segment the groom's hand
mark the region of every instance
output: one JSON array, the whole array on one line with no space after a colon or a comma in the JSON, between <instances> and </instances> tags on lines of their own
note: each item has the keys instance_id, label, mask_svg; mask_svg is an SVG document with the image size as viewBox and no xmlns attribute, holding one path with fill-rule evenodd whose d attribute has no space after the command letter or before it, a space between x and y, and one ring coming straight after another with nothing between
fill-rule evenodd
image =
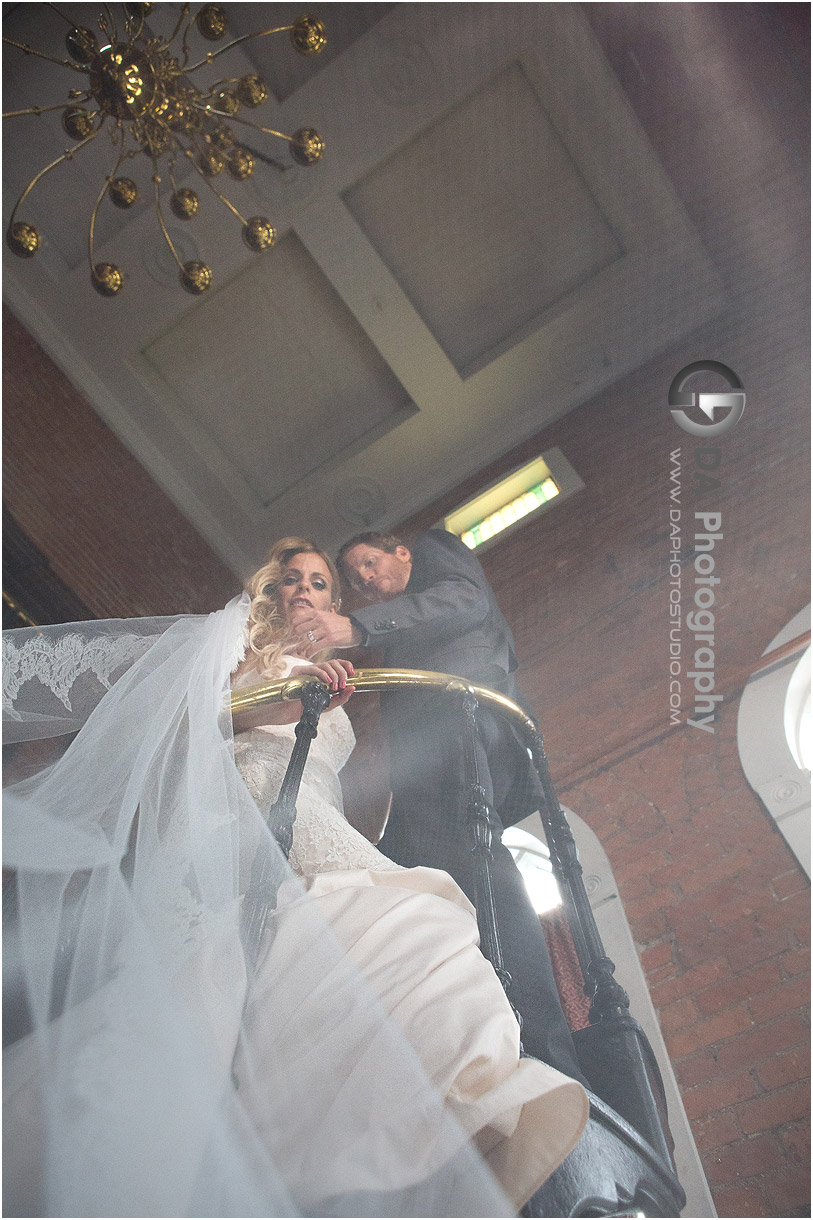
<instances>
[{"instance_id":1,"label":"groom's hand","mask_svg":"<svg viewBox=\"0 0 813 1220\"><path fill-rule=\"evenodd\" d=\"M332 611L325 612L308 609L292 619L292 626L300 638L298 649L300 655L309 658L326 649L330 649L359 646L363 633L354 625L348 617L339 615Z\"/></svg>"}]
</instances>

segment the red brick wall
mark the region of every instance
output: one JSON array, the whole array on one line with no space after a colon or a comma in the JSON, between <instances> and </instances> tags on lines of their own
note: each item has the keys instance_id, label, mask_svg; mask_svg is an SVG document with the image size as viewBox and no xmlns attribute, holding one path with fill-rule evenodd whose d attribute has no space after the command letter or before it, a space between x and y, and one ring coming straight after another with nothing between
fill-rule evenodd
<instances>
[{"instance_id":1,"label":"red brick wall","mask_svg":"<svg viewBox=\"0 0 813 1220\"><path fill-rule=\"evenodd\" d=\"M797 373L805 340L788 325L788 346L769 367L755 361L750 327L725 346L712 328L557 423L402 528L405 537L434 523L445 510L536 452L558 444L586 482L586 488L484 554L483 563L516 637L522 685L539 717L558 794L596 831L609 856L650 985L720 1216L804 1216L809 1214L809 885L795 858L746 781L736 748L737 706L744 682L773 637L808 600L807 419L796 405L807 391ZM717 689L724 694L713 736L685 726L670 729L668 709L668 453L681 444L686 465L683 510L687 549L691 547L694 511L722 511L724 538L718 545ZM748 361L756 391L752 414L722 439L721 490L701 501L692 493L693 446L672 423L664 404L670 379L685 363L706 353L744 370ZM691 599L693 566L687 562L684 583Z\"/></svg>"},{"instance_id":2,"label":"red brick wall","mask_svg":"<svg viewBox=\"0 0 813 1220\"><path fill-rule=\"evenodd\" d=\"M541 724L559 796L594 828L608 854L641 957L720 1216L809 1216L809 953L809 886L806 877L744 777L736 746L737 706L744 682L775 634L808 601L807 421L796 407L801 389L792 383L803 341L798 333L772 369L750 366L759 389L752 414L723 438L719 493L698 501L692 491L693 445L672 423L665 405L669 381L682 365L706 352L737 366L749 356L750 331L741 331L734 356L711 328L555 424L403 527L405 537L430 525L473 490L543 449L558 444L586 482L586 488L484 554L483 564L516 637L521 681ZM685 548L691 548L694 510L723 512L723 539L718 545L717 689L724 694L713 735L668 723L668 486L669 452L683 447ZM685 563L685 586L691 599L693 564Z\"/></svg>"},{"instance_id":3,"label":"red brick wall","mask_svg":"<svg viewBox=\"0 0 813 1220\"><path fill-rule=\"evenodd\" d=\"M737 752L735 706L727 704L714 737L682 729L575 784L561 789L562 799L583 816L600 837L611 860L718 1212L722 1216L783 1216L808 1214L809 1170L809 885L782 838L744 782Z\"/></svg>"},{"instance_id":4,"label":"red brick wall","mask_svg":"<svg viewBox=\"0 0 813 1220\"><path fill-rule=\"evenodd\" d=\"M240 581L213 552L175 506L8 310L3 313L4 502L20 527L58 575L98 618L211 611L239 592Z\"/></svg>"}]
</instances>

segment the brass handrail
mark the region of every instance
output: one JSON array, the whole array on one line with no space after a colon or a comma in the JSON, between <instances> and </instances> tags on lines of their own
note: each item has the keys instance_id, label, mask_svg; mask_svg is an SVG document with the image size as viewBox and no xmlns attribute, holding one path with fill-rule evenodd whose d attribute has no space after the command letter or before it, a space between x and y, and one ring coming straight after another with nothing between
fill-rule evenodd
<instances>
[{"instance_id":1,"label":"brass handrail","mask_svg":"<svg viewBox=\"0 0 813 1220\"><path fill-rule=\"evenodd\" d=\"M521 707L508 697L489 688L474 684L454 675L422 670L366 668L357 670L351 680L358 694L401 689L433 688L460 695L465 691L471 691L480 703L500 711L523 732L535 732L535 724ZM231 694L232 715L268 704L300 699L303 688L315 680L313 674L278 679L238 690Z\"/></svg>"}]
</instances>

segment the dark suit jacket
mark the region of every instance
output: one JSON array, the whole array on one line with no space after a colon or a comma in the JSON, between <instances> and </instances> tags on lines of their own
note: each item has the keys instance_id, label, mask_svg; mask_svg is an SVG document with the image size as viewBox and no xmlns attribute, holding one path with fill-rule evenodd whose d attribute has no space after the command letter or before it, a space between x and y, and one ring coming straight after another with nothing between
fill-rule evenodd
<instances>
[{"instance_id":1,"label":"dark suit jacket","mask_svg":"<svg viewBox=\"0 0 813 1220\"><path fill-rule=\"evenodd\" d=\"M365 647L383 648L386 667L432 670L457 675L498 690L524 706L514 679L516 664L513 638L477 558L454 534L436 528L419 536L412 548L412 569L405 593L389 601L372 604L354 612L351 619L367 634ZM488 759L495 790L511 791L500 812L504 825L512 824L538 808L538 790L530 773L527 753L513 734L508 735L507 747L491 753ZM382 714L393 744L412 739L418 752L422 735L414 727L424 726L424 736L438 724L438 699L423 692L392 692L382 696ZM453 742L459 737L453 724L449 731Z\"/></svg>"}]
</instances>

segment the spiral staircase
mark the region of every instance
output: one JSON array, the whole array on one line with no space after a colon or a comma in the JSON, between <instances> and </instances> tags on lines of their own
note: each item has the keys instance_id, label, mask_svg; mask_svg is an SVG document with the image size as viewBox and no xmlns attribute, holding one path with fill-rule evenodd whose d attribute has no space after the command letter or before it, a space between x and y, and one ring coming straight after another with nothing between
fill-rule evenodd
<instances>
[{"instance_id":1,"label":"spiral staircase","mask_svg":"<svg viewBox=\"0 0 813 1220\"><path fill-rule=\"evenodd\" d=\"M589 902L573 836L553 788L542 738L533 722L517 704L500 693L450 675L410 670L358 669L353 679L356 693L420 689L446 701L462 732L463 776L461 794L472 846L481 947L511 999L510 977L504 969L491 872L494 816L485 802L478 775L476 742L478 706L507 718L527 749L542 788L541 815L565 914L591 1004L588 1026L573 1034L580 1065L589 1084L590 1118L578 1145L522 1210L529 1217L679 1216L686 1197L676 1175L662 1078L646 1035L629 1010L629 997L614 977L614 965L605 952ZM286 858L292 844L297 795L311 741L317 735L319 715L331 698L322 683L301 677L283 679L242 690L231 695L233 714L273 702L301 700L303 708L288 768L278 798L270 812L268 822ZM253 877L243 910L247 946L258 945L267 919L274 906L279 879L270 870Z\"/></svg>"}]
</instances>

